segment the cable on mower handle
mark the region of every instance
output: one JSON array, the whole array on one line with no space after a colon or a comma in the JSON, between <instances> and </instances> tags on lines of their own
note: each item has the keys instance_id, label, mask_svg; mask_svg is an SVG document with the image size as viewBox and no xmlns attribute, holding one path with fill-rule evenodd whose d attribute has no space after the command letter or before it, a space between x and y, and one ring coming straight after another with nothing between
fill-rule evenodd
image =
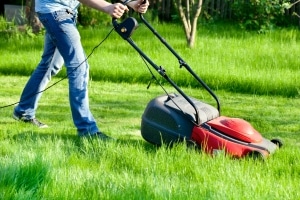
<instances>
[{"instance_id":1,"label":"cable on mower handle","mask_svg":"<svg viewBox=\"0 0 300 200\"><path fill-rule=\"evenodd\" d=\"M177 58L180 65L180 69L181 67L185 67L200 84L206 89L215 100L217 104L217 108L220 114L221 111L220 104L218 97L216 95L207 85L191 68L174 50L166 41L166 40L161 37L157 32L147 21L141 13L140 16L140 17L142 21L151 31L166 47L166 48L170 50L175 57Z\"/></svg>"}]
</instances>

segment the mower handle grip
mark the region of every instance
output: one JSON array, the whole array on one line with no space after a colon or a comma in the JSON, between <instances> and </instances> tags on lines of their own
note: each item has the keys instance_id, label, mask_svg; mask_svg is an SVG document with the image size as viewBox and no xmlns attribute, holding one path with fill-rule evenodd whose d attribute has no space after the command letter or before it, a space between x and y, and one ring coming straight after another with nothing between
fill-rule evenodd
<instances>
[{"instance_id":1,"label":"mower handle grip","mask_svg":"<svg viewBox=\"0 0 300 200\"><path fill-rule=\"evenodd\" d=\"M118 19L113 17L112 19L112 23L115 28L117 28L119 24L118 23ZM128 3L132 1L133 0L125 0L124 2L120 2L124 5L127 5ZM143 19L144 19L143 15L141 14L143 13L139 13L140 18ZM147 1L148 0L143 0L142 4L145 4Z\"/></svg>"}]
</instances>

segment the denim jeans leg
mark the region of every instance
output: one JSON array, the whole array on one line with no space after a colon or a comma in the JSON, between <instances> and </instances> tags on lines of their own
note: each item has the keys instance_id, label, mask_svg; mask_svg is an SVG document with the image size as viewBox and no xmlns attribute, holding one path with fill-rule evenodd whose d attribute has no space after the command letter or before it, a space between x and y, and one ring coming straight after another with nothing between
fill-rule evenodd
<instances>
[{"instance_id":1,"label":"denim jeans leg","mask_svg":"<svg viewBox=\"0 0 300 200\"><path fill-rule=\"evenodd\" d=\"M39 14L40 19L50 36L52 42L56 47L64 60L67 71L69 82L69 98L72 114L73 120L76 127L79 135L90 134L97 132L98 130L95 120L89 108L88 95L88 88L87 90L89 75L89 66L86 60L86 57L80 40L80 36L78 31L76 27L75 18L73 15L68 12L64 11L57 11L57 12L46 14Z\"/></svg>"},{"instance_id":2,"label":"denim jeans leg","mask_svg":"<svg viewBox=\"0 0 300 200\"><path fill-rule=\"evenodd\" d=\"M50 66L47 73L50 73L46 75L48 75L50 79L54 76L57 75L62 68L64 62L63 58L60 54L57 48L56 48L54 53L53 58L51 61Z\"/></svg>"},{"instance_id":3,"label":"denim jeans leg","mask_svg":"<svg viewBox=\"0 0 300 200\"><path fill-rule=\"evenodd\" d=\"M32 74L24 88L24 89L21 95L20 102L15 108L15 112L19 115L21 115L27 119L31 119L35 118L36 110L38 106L38 102L42 95L42 91L44 90L51 79L51 76L56 75L61 68L63 64L63 60L58 51L59 50L55 50L55 47L51 41L49 34L46 33L45 37L44 46L44 52L41 60L37 67Z\"/></svg>"}]
</instances>

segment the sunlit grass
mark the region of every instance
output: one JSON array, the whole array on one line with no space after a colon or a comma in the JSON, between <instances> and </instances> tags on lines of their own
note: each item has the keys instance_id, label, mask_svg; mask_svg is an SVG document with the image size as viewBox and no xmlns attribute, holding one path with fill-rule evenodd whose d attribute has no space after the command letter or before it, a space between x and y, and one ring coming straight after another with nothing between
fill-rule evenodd
<instances>
[{"instance_id":1,"label":"sunlit grass","mask_svg":"<svg viewBox=\"0 0 300 200\"><path fill-rule=\"evenodd\" d=\"M241 160L234 160L221 155L213 157L192 149L186 149L185 144L177 145L170 149L166 147L158 148L144 141L140 133L141 116L146 105L151 99L163 93L160 87L154 84L147 91L146 84L134 84L91 81L89 87L91 109L102 131L119 140L111 142L80 140L76 135L76 131L72 122L67 95L67 81L63 81L43 94L37 114L38 118L49 125L49 129L39 129L12 119L12 107L2 108L0 112L1 116L0 125L0 199L7 199L156 199L278 199L297 199L299 195L298 181L300 177L299 158L300 149L299 134L300 128L297 117L300 111L299 100L291 98L230 93L220 90L215 91L222 103L222 115L244 118L248 121L267 138L280 138L285 142L284 147L274 154L264 162L245 159ZM0 106L18 101L19 94L28 77L10 76L0 76L1 89ZM214 101L203 91L190 88L182 88L188 93L213 105ZM171 87L167 86L169 92L174 91ZM55 78L52 82L59 80Z\"/></svg>"},{"instance_id":2,"label":"sunlit grass","mask_svg":"<svg viewBox=\"0 0 300 200\"><path fill-rule=\"evenodd\" d=\"M261 34L254 32L244 32L231 25L216 26L200 25L194 49L187 48L183 30L179 25L169 24L159 24L153 23L154 27L158 32L174 49L179 55L211 88L243 93L271 95L279 95L291 97L299 96L299 66L297 58L299 54L299 31L295 29L288 29L276 30ZM93 48L102 43L94 52L89 59L91 70L91 78L95 80L137 83L147 83L152 78L145 63L134 49L114 31L110 35L103 43L102 42L113 26L84 29L80 29L83 44L87 54L91 53ZM42 35L35 38L2 39L0 45L6 50L1 54L0 67L0 74L16 74L29 75L39 62L43 40ZM133 33L132 38L141 50L158 66L162 66L171 78L176 80L179 85L197 87L198 85L184 69L179 69L178 61L144 25L140 24L139 28ZM148 63L148 68L153 69ZM66 75L62 72L60 76Z\"/></svg>"},{"instance_id":3,"label":"sunlit grass","mask_svg":"<svg viewBox=\"0 0 300 200\"><path fill-rule=\"evenodd\" d=\"M72 120L68 99L67 79L44 92L37 113L38 118L49 125L48 129L39 129L12 119L13 106L0 108L0 199L180 199L298 199L300 195L299 190L300 167L299 118L300 109L299 94L299 31L294 29L277 30L263 35L238 31L233 27L202 26L199 30L195 49L187 49L182 30L179 26L166 24L162 25L154 24L163 37L172 45L181 56L214 90L221 102L221 115L242 118L248 121L267 138L281 138L285 146L264 162L245 159L234 160L222 155L213 157L192 149L187 149L183 143L171 149L166 147L158 148L144 141L140 133L141 117L148 101L164 92L154 81L148 90L147 86L152 77L143 61L130 45L114 32L94 53L89 60L91 68L91 80L89 86L90 105L92 112L102 131L119 140L107 143L78 139ZM0 107L18 102L20 94L29 75L39 61L42 50L43 36L37 36L36 38L0 39L1 52L0 57ZM168 50L163 49L160 43L141 25L133 36L134 41L160 66L166 68L167 72L183 89L187 94L215 105L214 101L204 90L198 89L185 70L180 69L177 61ZM106 36L111 27L80 29L87 54ZM50 83L54 83L66 74L64 69L61 74ZM165 83L167 89L170 93L175 90Z\"/></svg>"}]
</instances>

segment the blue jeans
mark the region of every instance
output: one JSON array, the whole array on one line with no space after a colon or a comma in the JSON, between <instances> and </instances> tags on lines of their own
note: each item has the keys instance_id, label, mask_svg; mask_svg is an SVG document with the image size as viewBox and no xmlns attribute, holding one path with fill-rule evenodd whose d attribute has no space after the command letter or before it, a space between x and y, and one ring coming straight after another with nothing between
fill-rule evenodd
<instances>
[{"instance_id":1,"label":"blue jeans","mask_svg":"<svg viewBox=\"0 0 300 200\"><path fill-rule=\"evenodd\" d=\"M80 35L76 26L76 16L65 10L42 14L38 13L39 18L46 30L44 45L44 51L40 62L28 81L21 95L20 103L15 108L15 112L20 115L29 119L35 118L36 110L38 106L38 102L42 95L41 91L44 90L51 79L51 77L57 74L64 62L67 70L69 87L69 99L73 120L79 135L92 134L99 131L94 118L89 109L88 92L89 67L80 39Z\"/></svg>"}]
</instances>

